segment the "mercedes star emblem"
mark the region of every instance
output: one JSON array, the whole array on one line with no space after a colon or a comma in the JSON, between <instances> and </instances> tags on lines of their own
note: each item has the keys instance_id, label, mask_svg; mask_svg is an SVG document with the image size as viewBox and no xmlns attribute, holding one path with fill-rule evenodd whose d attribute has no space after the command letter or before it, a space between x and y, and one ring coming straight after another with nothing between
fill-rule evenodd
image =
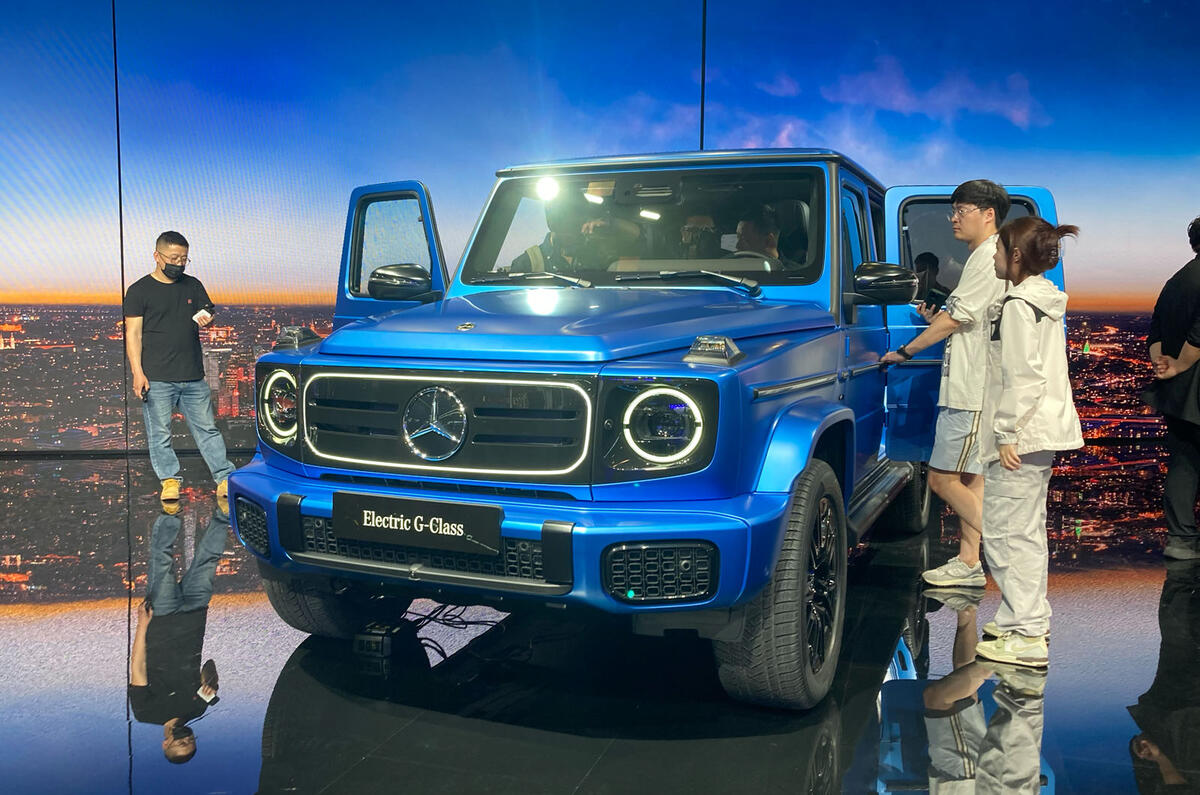
<instances>
[{"instance_id":1,"label":"mercedes star emblem","mask_svg":"<svg viewBox=\"0 0 1200 795\"><path fill-rule=\"evenodd\" d=\"M443 387L430 387L420 391L410 399L404 411L402 424L404 440L411 451L423 460L434 462L444 460L454 455L461 447L466 437L467 413L462 401L451 391Z\"/></svg>"}]
</instances>

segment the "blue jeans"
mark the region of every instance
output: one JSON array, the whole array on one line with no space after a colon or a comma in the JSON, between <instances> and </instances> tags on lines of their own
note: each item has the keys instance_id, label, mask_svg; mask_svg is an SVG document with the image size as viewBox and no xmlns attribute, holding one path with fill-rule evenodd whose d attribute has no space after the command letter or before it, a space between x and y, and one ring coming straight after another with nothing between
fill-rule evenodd
<instances>
[{"instance_id":1,"label":"blue jeans","mask_svg":"<svg viewBox=\"0 0 1200 795\"><path fill-rule=\"evenodd\" d=\"M215 570L225 546L229 523L223 514L215 513L200 537L196 538L193 560L180 581L176 582L174 575L174 547L182 522L182 516L162 514L157 518L152 528L147 579L148 598L155 616L166 615L200 609L208 605L213 593Z\"/></svg>"},{"instance_id":2,"label":"blue jeans","mask_svg":"<svg viewBox=\"0 0 1200 795\"><path fill-rule=\"evenodd\" d=\"M225 443L214 422L210 387L202 380L175 382L151 381L147 401L142 405L152 467L160 481L170 478L180 479L180 464L171 444L171 419L174 410L177 406L187 422L198 449L205 461L216 483L223 481L236 469L227 458Z\"/></svg>"}]
</instances>

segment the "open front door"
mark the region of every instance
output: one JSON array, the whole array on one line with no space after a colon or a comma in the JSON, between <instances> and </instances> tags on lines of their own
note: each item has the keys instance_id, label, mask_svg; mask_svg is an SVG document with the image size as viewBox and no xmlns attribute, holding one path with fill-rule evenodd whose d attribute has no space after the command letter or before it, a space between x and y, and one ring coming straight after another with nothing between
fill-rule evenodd
<instances>
[{"instance_id":1,"label":"open front door","mask_svg":"<svg viewBox=\"0 0 1200 795\"><path fill-rule=\"evenodd\" d=\"M965 243L954 239L948 217L951 210L950 197L956 186L897 186L886 191L884 212L885 222L886 260L913 269L919 278L917 301L913 305L887 306L885 312L889 335L889 349L894 350L914 338L928 326L917 311L917 303L927 300L941 305L956 286L969 253ZM885 437L886 454L890 459L904 461L927 461L931 455L944 344L939 344L918 353L913 360L889 368L887 379L887 427ZM1053 223L1058 222L1051 192L1043 188L1024 186L1006 186L1013 203L1005 221L1028 215L1038 215ZM1064 286L1061 261L1047 276L1059 286Z\"/></svg>"},{"instance_id":2,"label":"open front door","mask_svg":"<svg viewBox=\"0 0 1200 795\"><path fill-rule=\"evenodd\" d=\"M359 187L353 191L350 200L341 261L334 321L335 329L349 322L382 312L413 307L429 299L419 300L381 299L371 296L368 285L371 274L381 267L392 265L416 266L429 276L429 292L440 293L446 289L448 277L427 188L418 181L405 181Z\"/></svg>"}]
</instances>

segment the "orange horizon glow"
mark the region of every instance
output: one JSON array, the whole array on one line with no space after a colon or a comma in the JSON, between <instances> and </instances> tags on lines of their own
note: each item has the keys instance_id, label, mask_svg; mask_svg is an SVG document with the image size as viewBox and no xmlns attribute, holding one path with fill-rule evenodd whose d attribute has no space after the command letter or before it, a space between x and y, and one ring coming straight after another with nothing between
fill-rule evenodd
<instances>
[{"instance_id":1,"label":"orange horizon glow","mask_svg":"<svg viewBox=\"0 0 1200 795\"><path fill-rule=\"evenodd\" d=\"M1128 292L1117 294L1110 292L1072 290L1068 283L1069 311L1129 313L1141 313L1148 314L1152 312L1158 296L1158 291L1148 292Z\"/></svg>"}]
</instances>

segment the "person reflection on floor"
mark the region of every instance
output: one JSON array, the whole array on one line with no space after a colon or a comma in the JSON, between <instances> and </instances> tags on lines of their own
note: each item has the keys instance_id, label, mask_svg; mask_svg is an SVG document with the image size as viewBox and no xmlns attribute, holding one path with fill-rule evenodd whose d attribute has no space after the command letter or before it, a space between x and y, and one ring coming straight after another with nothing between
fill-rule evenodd
<instances>
[{"instance_id":1,"label":"person reflection on floor","mask_svg":"<svg viewBox=\"0 0 1200 795\"><path fill-rule=\"evenodd\" d=\"M191 565L177 582L174 571L175 544L182 526L182 517L164 512L155 521L151 532L147 598L139 607L130 663L129 703L136 721L163 725L162 749L167 760L177 765L187 762L196 754L196 734L188 724L202 716L210 705L217 703L218 678L215 663L211 659L201 665L204 632L217 563L223 551L229 527L228 515L217 509L196 543Z\"/></svg>"},{"instance_id":2,"label":"person reflection on floor","mask_svg":"<svg viewBox=\"0 0 1200 795\"><path fill-rule=\"evenodd\" d=\"M1130 749L1138 791L1142 793L1177 792L1200 793L1200 561L1194 560L1167 561L1167 574L1159 604L1159 620L1161 643L1157 670L1151 688L1128 710L1142 732L1131 739Z\"/></svg>"},{"instance_id":3,"label":"person reflection on floor","mask_svg":"<svg viewBox=\"0 0 1200 795\"><path fill-rule=\"evenodd\" d=\"M931 682L924 691L924 717L930 757L929 781L931 793L973 791L979 747L986 730L984 712L977 691L990 674L975 663L975 647L979 637L976 622L977 609L984 595L981 588L947 588L926 589L925 596L941 602L956 613L956 630L952 653L954 670L950 675Z\"/></svg>"},{"instance_id":4,"label":"person reflection on floor","mask_svg":"<svg viewBox=\"0 0 1200 795\"><path fill-rule=\"evenodd\" d=\"M925 590L925 595L941 602L958 614L953 652L954 672L929 684L923 693L925 724L930 758L929 793L1036 793L1040 791L1041 749L1045 671L976 659L975 647L978 640L976 614L983 595L979 589L938 588ZM979 688L994 675L1000 680L992 696L997 709L985 724L984 707L978 695Z\"/></svg>"}]
</instances>

